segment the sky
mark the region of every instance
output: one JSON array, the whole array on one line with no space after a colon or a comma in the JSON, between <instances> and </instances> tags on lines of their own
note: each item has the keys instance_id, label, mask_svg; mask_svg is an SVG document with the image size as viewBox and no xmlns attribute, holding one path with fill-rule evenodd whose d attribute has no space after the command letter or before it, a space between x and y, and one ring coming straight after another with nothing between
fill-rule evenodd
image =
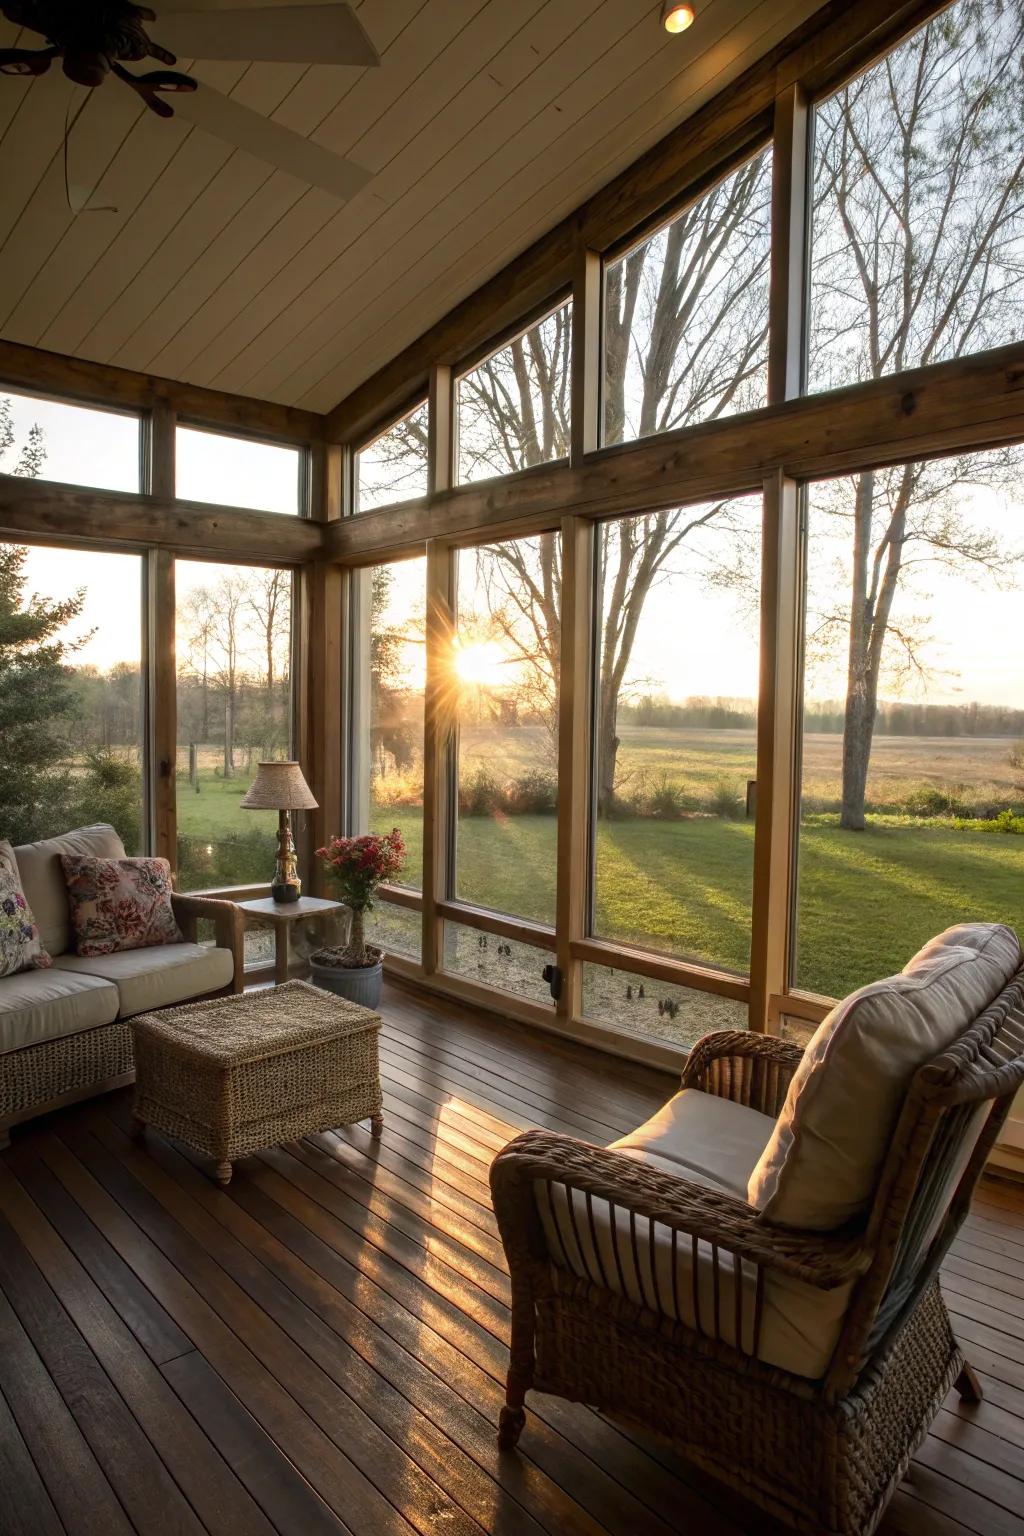
<instances>
[{"instance_id":1,"label":"sky","mask_svg":"<svg viewBox=\"0 0 1024 1536\"><path fill-rule=\"evenodd\" d=\"M648 597L627 682L635 690L681 699L697 694L752 700L757 684L756 615L732 593L710 589L703 562L678 560ZM926 567L916 581L917 595L903 599L907 612L930 614L926 678L881 693L935 703L976 701L1024 707L1024 648L1020 643L1024 561L1015 587L1000 591L990 581L972 582L961 572ZM35 547L28 562L29 587L49 597L61 599L84 585L87 601L76 632L93 633L76 658L104 669L116 661L139 659L141 562L137 556ZM128 416L10 394L18 446L34 421L44 428L47 450L46 477L124 491L138 489L138 422ZM297 450L247 442L186 428L180 430L178 484L183 497L283 511L296 508L299 470ZM998 531L1004 546L1024 550L1024 483L1019 496L966 490L960 500L966 515ZM422 610L422 561L396 562L391 606L395 615ZM819 666L808 680L808 698L836 699L845 691L841 645L831 665ZM182 595L213 575L201 562L179 562L178 585ZM416 684L422 681L422 645L407 651ZM812 535L824 548L823 520L815 527L812 512ZM836 560L845 548L845 536L833 543ZM821 570L830 563L818 553Z\"/></svg>"}]
</instances>

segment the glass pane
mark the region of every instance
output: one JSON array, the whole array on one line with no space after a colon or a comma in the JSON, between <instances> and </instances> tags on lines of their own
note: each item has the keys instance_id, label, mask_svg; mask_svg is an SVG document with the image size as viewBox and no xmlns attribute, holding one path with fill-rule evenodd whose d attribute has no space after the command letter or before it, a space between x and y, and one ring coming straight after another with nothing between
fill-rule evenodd
<instances>
[{"instance_id":1,"label":"glass pane","mask_svg":"<svg viewBox=\"0 0 1024 1536\"><path fill-rule=\"evenodd\" d=\"M605 276L603 441L610 445L764 406L767 400L768 296L771 209L771 152L766 149L735 171L641 245L607 267Z\"/></svg>"},{"instance_id":2,"label":"glass pane","mask_svg":"<svg viewBox=\"0 0 1024 1536\"><path fill-rule=\"evenodd\" d=\"M305 456L301 449L178 425L176 432L176 492L181 499L295 515L304 510L304 478Z\"/></svg>"},{"instance_id":3,"label":"glass pane","mask_svg":"<svg viewBox=\"0 0 1024 1536\"><path fill-rule=\"evenodd\" d=\"M0 544L0 831L13 845L55 835L99 820L116 826L130 854L143 850L143 761L141 559L130 555Z\"/></svg>"},{"instance_id":4,"label":"glass pane","mask_svg":"<svg viewBox=\"0 0 1024 1536\"><path fill-rule=\"evenodd\" d=\"M598 661L595 764L594 930L599 936L745 973L749 964L753 858L761 518L761 498L748 497L607 523L600 532L598 547Z\"/></svg>"},{"instance_id":5,"label":"glass pane","mask_svg":"<svg viewBox=\"0 0 1024 1536\"><path fill-rule=\"evenodd\" d=\"M542 968L554 962L554 953L516 940L505 938L445 920L444 927L444 970L468 980L548 1006L554 1006L548 983L543 980Z\"/></svg>"},{"instance_id":6,"label":"glass pane","mask_svg":"<svg viewBox=\"0 0 1024 1536\"><path fill-rule=\"evenodd\" d=\"M428 407L425 401L360 450L355 456L355 513L426 496L428 488Z\"/></svg>"},{"instance_id":7,"label":"glass pane","mask_svg":"<svg viewBox=\"0 0 1024 1536\"><path fill-rule=\"evenodd\" d=\"M365 924L367 941L380 947L386 952L419 962L421 957L422 918L420 913L378 898L373 908L366 916Z\"/></svg>"},{"instance_id":8,"label":"glass pane","mask_svg":"<svg viewBox=\"0 0 1024 1536\"><path fill-rule=\"evenodd\" d=\"M0 390L0 472L116 491L137 492L141 489L140 425L138 416L28 396L4 389Z\"/></svg>"},{"instance_id":9,"label":"glass pane","mask_svg":"<svg viewBox=\"0 0 1024 1536\"><path fill-rule=\"evenodd\" d=\"M554 924L557 839L557 692L560 616L560 543L554 533L463 551L458 557L456 633L452 652L453 692L458 716L457 777L458 811L456 867L453 894L465 902L548 924Z\"/></svg>"},{"instance_id":10,"label":"glass pane","mask_svg":"<svg viewBox=\"0 0 1024 1536\"><path fill-rule=\"evenodd\" d=\"M916 464L816 484L808 493L807 611L796 982L802 988L835 997L900 969L923 943L952 924L972 920L1001 920L1024 932L1024 655L1020 643L1024 538L1024 450L1018 448Z\"/></svg>"},{"instance_id":11,"label":"glass pane","mask_svg":"<svg viewBox=\"0 0 1024 1536\"><path fill-rule=\"evenodd\" d=\"M274 865L278 816L274 811L245 811L239 806L261 759L287 759L291 745L291 690L290 667L292 579L290 572L262 567L243 567L180 560L176 562L177 732L177 798L179 885L183 890L270 882Z\"/></svg>"},{"instance_id":12,"label":"glass pane","mask_svg":"<svg viewBox=\"0 0 1024 1536\"><path fill-rule=\"evenodd\" d=\"M566 303L456 382L457 479L459 484L503 475L569 456L571 389L571 303Z\"/></svg>"},{"instance_id":13,"label":"glass pane","mask_svg":"<svg viewBox=\"0 0 1024 1536\"><path fill-rule=\"evenodd\" d=\"M681 985L659 981L630 972L588 963L583 966L583 1018L670 1044L689 1048L706 1034L718 1030L745 1030L748 1026L748 1007L745 1003Z\"/></svg>"},{"instance_id":14,"label":"glass pane","mask_svg":"<svg viewBox=\"0 0 1024 1536\"><path fill-rule=\"evenodd\" d=\"M355 650L362 663L358 669L353 750L354 819L357 831L388 832L397 825L405 840L408 855L399 883L419 890L422 880L423 756L425 657L425 601L426 558L376 566L358 573L357 623L362 631Z\"/></svg>"},{"instance_id":15,"label":"glass pane","mask_svg":"<svg viewBox=\"0 0 1024 1536\"><path fill-rule=\"evenodd\" d=\"M1024 45L1024 12L999 0L960 0L815 109L814 131L812 251L810 290L809 386L813 391L841 386L1014 341L1024 333L1024 291L1019 280L1024 243L1024 93L1019 63Z\"/></svg>"}]
</instances>

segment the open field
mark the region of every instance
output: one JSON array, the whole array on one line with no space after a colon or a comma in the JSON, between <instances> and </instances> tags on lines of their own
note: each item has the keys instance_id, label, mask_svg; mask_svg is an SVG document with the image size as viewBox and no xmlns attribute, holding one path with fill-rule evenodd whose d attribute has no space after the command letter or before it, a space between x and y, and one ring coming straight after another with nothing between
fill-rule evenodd
<instances>
[{"instance_id":1,"label":"open field","mask_svg":"<svg viewBox=\"0 0 1024 1536\"><path fill-rule=\"evenodd\" d=\"M806 818L801 834L796 980L805 989L836 996L903 965L916 948L947 925L969 919L1005 920L1024 932L1024 839L935 817L893 816L910 791L930 786L970 804L1021 806L1005 738L877 737L868 797L885 808L864 834L843 832L826 809L839 799L840 736L809 735L805 750ZM754 823L703 815L665 821L630 817L598 824L595 928L599 935L741 971L748 967ZM557 823L552 816L462 816L459 824L458 895L463 899L550 924L554 916ZM624 728L619 758L619 783L665 778L696 798L725 781L741 800L755 764L753 732ZM461 737L463 777L483 764L512 778L547 760L543 730L470 728ZM421 819L415 807L381 806L373 813L374 830L400 826L410 847L409 879L418 881L421 861Z\"/></svg>"}]
</instances>

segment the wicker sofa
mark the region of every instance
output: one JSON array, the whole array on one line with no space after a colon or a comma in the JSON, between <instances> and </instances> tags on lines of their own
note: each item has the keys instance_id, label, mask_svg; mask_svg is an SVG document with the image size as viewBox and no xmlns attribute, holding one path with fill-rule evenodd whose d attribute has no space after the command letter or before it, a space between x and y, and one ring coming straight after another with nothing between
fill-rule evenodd
<instances>
[{"instance_id":1,"label":"wicker sofa","mask_svg":"<svg viewBox=\"0 0 1024 1536\"><path fill-rule=\"evenodd\" d=\"M39 926L42 944L55 961L51 968L25 971L0 979L0 1148L9 1142L11 1126L36 1115L129 1081L133 1070L131 1034L127 1021L130 1016L200 997L242 990L243 942L240 913L233 903L200 897L175 895L172 902L183 942L89 958L74 955L60 854L83 854L114 858L126 857L122 841L113 827L102 824L73 830L63 836L13 848L24 894ZM197 943L199 919L213 922L215 945Z\"/></svg>"},{"instance_id":2,"label":"wicker sofa","mask_svg":"<svg viewBox=\"0 0 1024 1536\"><path fill-rule=\"evenodd\" d=\"M729 1031L708 1035L690 1052L679 1093L652 1120L608 1149L537 1130L516 1138L494 1161L491 1176L494 1206L512 1277L512 1353L499 1442L510 1449L523 1431L525 1394L530 1388L586 1403L668 1436L687 1457L807 1536L870 1536L949 1389L974 1399L981 1391L954 1338L937 1280L939 1264L966 1215L971 1193L1024 1076L1024 967L1016 935L997 925L964 925L931 942L900 976L864 989L832 1011L804 1052L778 1039Z\"/></svg>"}]
</instances>

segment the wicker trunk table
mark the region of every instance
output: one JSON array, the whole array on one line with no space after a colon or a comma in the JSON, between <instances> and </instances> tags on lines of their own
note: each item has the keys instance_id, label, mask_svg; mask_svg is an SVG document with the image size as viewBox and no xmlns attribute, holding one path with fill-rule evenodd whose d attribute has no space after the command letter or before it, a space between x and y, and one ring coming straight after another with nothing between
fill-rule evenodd
<instances>
[{"instance_id":1,"label":"wicker trunk table","mask_svg":"<svg viewBox=\"0 0 1024 1536\"><path fill-rule=\"evenodd\" d=\"M367 1118L376 1137L383 1126L378 1061L379 1015L299 980L272 989L173 1008L132 1019L136 1069L134 1131L140 1136L148 1124L216 1159L216 1179L225 1186L230 1180L233 1162L262 1148Z\"/></svg>"}]
</instances>

